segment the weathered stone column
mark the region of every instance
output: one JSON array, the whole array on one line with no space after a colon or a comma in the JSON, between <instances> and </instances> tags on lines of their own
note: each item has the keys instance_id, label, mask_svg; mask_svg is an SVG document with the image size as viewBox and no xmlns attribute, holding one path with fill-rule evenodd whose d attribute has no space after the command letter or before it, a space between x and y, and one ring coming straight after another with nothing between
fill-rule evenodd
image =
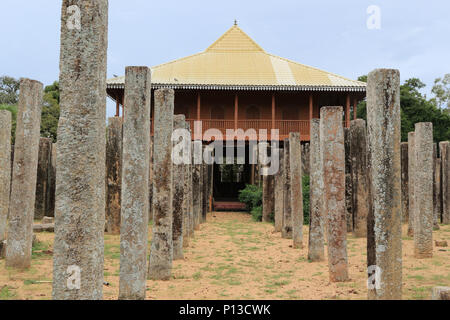
<instances>
[{"instance_id":1,"label":"weathered stone column","mask_svg":"<svg viewBox=\"0 0 450 320\"><path fill-rule=\"evenodd\" d=\"M203 181L202 176L202 165L203 161L202 152L202 141L197 140L193 142L193 157L194 161L193 166L193 177L192 181L193 187L193 195L194 217L194 230L199 230L202 217L202 203L203 199L202 194L203 187L202 186Z\"/></svg>"},{"instance_id":2,"label":"weathered stone column","mask_svg":"<svg viewBox=\"0 0 450 320\"><path fill-rule=\"evenodd\" d=\"M415 132L409 132L408 135L408 198L409 204L408 209L409 207L408 214L409 212L408 221L408 236L413 238L414 230L414 215L415 211L414 207L415 197L414 191L415 191L415 159Z\"/></svg>"},{"instance_id":3,"label":"weathered stone column","mask_svg":"<svg viewBox=\"0 0 450 320\"><path fill-rule=\"evenodd\" d=\"M155 92L155 113L154 118L155 123L154 146L154 165L153 210L154 217L152 242L150 255L149 272L149 279L156 280L169 280L171 275L173 256L173 237L172 233L173 215L173 195L172 191L173 169L171 154L172 154L172 143L174 104L174 91L171 89L160 89Z\"/></svg>"},{"instance_id":4,"label":"weathered stone column","mask_svg":"<svg viewBox=\"0 0 450 320\"><path fill-rule=\"evenodd\" d=\"M359 119L351 121L350 136L350 154L352 169L351 168L352 186L352 196L353 226L353 234L357 237L367 237L367 219L369 207L369 192L368 194L369 183L367 167L367 154L366 123L363 119Z\"/></svg>"},{"instance_id":5,"label":"weathered stone column","mask_svg":"<svg viewBox=\"0 0 450 320\"><path fill-rule=\"evenodd\" d=\"M449 301L450 299L450 287L445 287L439 286L441 287L434 287L432 290L432 296L431 300L444 300Z\"/></svg>"},{"instance_id":6,"label":"weathered stone column","mask_svg":"<svg viewBox=\"0 0 450 320\"><path fill-rule=\"evenodd\" d=\"M401 226L401 192L400 143L401 130L400 115L400 75L398 70L382 69L373 70L368 76L367 89L368 130L371 158L371 189L373 200L375 240L376 244L376 265L380 272L375 274L378 280L375 284L377 299L401 299L402 293L402 248L401 243L402 239Z\"/></svg>"},{"instance_id":7,"label":"weathered stone column","mask_svg":"<svg viewBox=\"0 0 450 320\"><path fill-rule=\"evenodd\" d=\"M61 93L60 104L61 112L58 129L58 144L57 153L55 227L53 285L53 300L100 300L103 296L104 229L105 225L105 199L106 111L106 76L108 32L108 0L95 0L73 1L63 0L62 5L60 71L60 85ZM80 11L80 29L74 19L72 6L76 6Z\"/></svg>"},{"instance_id":8,"label":"weathered stone column","mask_svg":"<svg viewBox=\"0 0 450 320\"><path fill-rule=\"evenodd\" d=\"M377 277L379 274L379 270L377 270L376 255L375 222L374 209L374 205L372 187L372 171L371 167L372 165L371 156L370 139L370 135L367 135L367 157L368 165L367 169L369 173L368 177L369 181L369 207L367 219L367 243L366 247L367 257L367 265L368 287L368 299L372 300L376 299L376 284L380 281L377 281Z\"/></svg>"},{"instance_id":9,"label":"weathered stone column","mask_svg":"<svg viewBox=\"0 0 450 320\"><path fill-rule=\"evenodd\" d=\"M11 112L4 110L0 110L0 243L6 239L7 216L8 216L10 194L11 172Z\"/></svg>"},{"instance_id":10,"label":"weathered stone column","mask_svg":"<svg viewBox=\"0 0 450 320\"><path fill-rule=\"evenodd\" d=\"M148 193L150 146L150 136L151 72L148 67L127 67L125 76L123 138L122 177L121 216L120 243L121 250L120 259L120 271L119 300L144 300L146 291L146 270L148 234L148 204Z\"/></svg>"},{"instance_id":11,"label":"weathered stone column","mask_svg":"<svg viewBox=\"0 0 450 320\"><path fill-rule=\"evenodd\" d=\"M34 218L39 220L48 215L47 214L48 208L47 209L48 202L47 198L49 194L48 192L49 182L49 176L51 168L52 142L52 140L48 138L40 138L39 143L38 163L36 185L35 207Z\"/></svg>"},{"instance_id":12,"label":"weathered stone column","mask_svg":"<svg viewBox=\"0 0 450 320\"><path fill-rule=\"evenodd\" d=\"M291 183L291 210L293 230L293 248L303 248L303 222L304 218L303 213L303 204L302 181L302 161L301 148L300 133L290 133L289 138L290 169Z\"/></svg>"},{"instance_id":13,"label":"weathered stone column","mask_svg":"<svg viewBox=\"0 0 450 320\"><path fill-rule=\"evenodd\" d=\"M323 199L323 192L324 188L320 148L320 119L312 119L311 123L310 140L310 216L309 233L308 256L308 260L315 262L324 260L324 242Z\"/></svg>"},{"instance_id":14,"label":"weathered stone column","mask_svg":"<svg viewBox=\"0 0 450 320\"><path fill-rule=\"evenodd\" d=\"M274 176L272 175L263 175L262 179L263 181L263 210L262 221L267 223L271 222L271 216L274 212Z\"/></svg>"},{"instance_id":15,"label":"weathered stone column","mask_svg":"<svg viewBox=\"0 0 450 320\"><path fill-rule=\"evenodd\" d=\"M345 159L345 198L346 216L347 232L353 232L354 223L353 200L353 194L352 196L353 191L352 182L352 169L351 146L351 139L350 128L344 128L344 137Z\"/></svg>"},{"instance_id":16,"label":"weathered stone column","mask_svg":"<svg viewBox=\"0 0 450 320\"><path fill-rule=\"evenodd\" d=\"M280 168L274 179L274 189L275 199L274 208L275 232L281 232L282 230L283 211L284 207L283 191L284 185L284 172L283 168L284 156L284 149L279 149Z\"/></svg>"},{"instance_id":17,"label":"weathered stone column","mask_svg":"<svg viewBox=\"0 0 450 320\"><path fill-rule=\"evenodd\" d=\"M439 147L440 145L441 165L441 182L442 204L442 224L450 224L450 152L449 141L440 142Z\"/></svg>"},{"instance_id":18,"label":"weathered stone column","mask_svg":"<svg viewBox=\"0 0 450 320\"><path fill-rule=\"evenodd\" d=\"M53 143L52 146L51 161L49 173L49 178L48 197L47 195L48 202L47 207L48 209L47 216L52 217L54 217L55 209L55 202L56 180L56 165L57 143Z\"/></svg>"},{"instance_id":19,"label":"weathered stone column","mask_svg":"<svg viewBox=\"0 0 450 320\"><path fill-rule=\"evenodd\" d=\"M305 143L301 145L302 161L302 174L306 176L309 176L310 174L310 143Z\"/></svg>"},{"instance_id":20,"label":"weathered stone column","mask_svg":"<svg viewBox=\"0 0 450 320\"><path fill-rule=\"evenodd\" d=\"M415 126L415 151L416 181L421 183L415 189L414 235L414 250L416 258L431 258L433 253L432 230L433 232L433 127L432 123L417 123Z\"/></svg>"},{"instance_id":21,"label":"weathered stone column","mask_svg":"<svg viewBox=\"0 0 450 320\"><path fill-rule=\"evenodd\" d=\"M320 132L320 147L322 158L324 189L324 209L328 214L328 260L331 282L348 281L347 243L346 237L347 233L345 202L345 158L344 133L342 119L343 107L324 107L321 109Z\"/></svg>"},{"instance_id":22,"label":"weathered stone column","mask_svg":"<svg viewBox=\"0 0 450 320\"><path fill-rule=\"evenodd\" d=\"M107 190L106 199L106 232L117 235L120 234L121 222L121 197L122 175L122 117L113 117L108 119L108 132L106 146L106 186Z\"/></svg>"},{"instance_id":23,"label":"weathered stone column","mask_svg":"<svg viewBox=\"0 0 450 320\"><path fill-rule=\"evenodd\" d=\"M40 128L43 89L43 85L39 82L27 79L22 79L20 83L20 92L18 108L12 182L10 199L9 214L8 239L6 249L6 266L22 269L29 268L31 263L33 224L34 215L38 159Z\"/></svg>"},{"instance_id":24,"label":"weathered stone column","mask_svg":"<svg viewBox=\"0 0 450 320\"><path fill-rule=\"evenodd\" d=\"M441 180L440 176L441 172L441 165L440 158L437 157L437 144L433 142L433 230L439 230L440 228L439 224L441 220L441 190L440 186Z\"/></svg>"},{"instance_id":25,"label":"weathered stone column","mask_svg":"<svg viewBox=\"0 0 450 320\"><path fill-rule=\"evenodd\" d=\"M291 207L291 189L290 185L291 181L290 174L291 173L290 166L290 154L289 139L284 139L284 156L283 160L284 164L284 183L285 181L283 192L283 200L284 205L282 227L282 238L287 239L292 239L293 237Z\"/></svg>"},{"instance_id":26,"label":"weathered stone column","mask_svg":"<svg viewBox=\"0 0 450 320\"><path fill-rule=\"evenodd\" d=\"M154 221L153 214L153 184L154 180L153 171L154 154L153 150L154 142L154 138L151 134L150 139L150 146L149 175L149 220Z\"/></svg>"},{"instance_id":27,"label":"weathered stone column","mask_svg":"<svg viewBox=\"0 0 450 320\"><path fill-rule=\"evenodd\" d=\"M190 239L192 236L191 226L192 204L192 167L191 165L192 157L190 153L192 149L190 144L189 146L189 163L184 163L184 177L183 200L183 247L186 248L190 245ZM190 132L190 124L186 120L185 125L185 129Z\"/></svg>"},{"instance_id":28,"label":"weathered stone column","mask_svg":"<svg viewBox=\"0 0 450 320\"><path fill-rule=\"evenodd\" d=\"M202 165L202 175L203 179L202 188L202 216L201 223L206 223L207 219L208 206L209 200L209 182L208 169L208 165L204 162ZM205 146L204 151L206 151L206 147Z\"/></svg>"},{"instance_id":29,"label":"weathered stone column","mask_svg":"<svg viewBox=\"0 0 450 320\"><path fill-rule=\"evenodd\" d=\"M173 214L173 223L172 227L173 231L173 260L179 260L184 258L183 251L183 229L184 207L183 208L184 199L185 168L184 164L173 164L173 184L172 188L173 196L173 206L172 210ZM173 120L174 124L174 130L181 129L185 128L185 115L175 115ZM182 154L178 155L174 154L174 156L182 157ZM178 142L174 142L175 145Z\"/></svg>"},{"instance_id":30,"label":"weathered stone column","mask_svg":"<svg viewBox=\"0 0 450 320\"><path fill-rule=\"evenodd\" d=\"M402 202L402 222L408 223L409 219L409 187L408 162L409 164L408 157L408 142L402 142L401 145L401 180Z\"/></svg>"}]
</instances>

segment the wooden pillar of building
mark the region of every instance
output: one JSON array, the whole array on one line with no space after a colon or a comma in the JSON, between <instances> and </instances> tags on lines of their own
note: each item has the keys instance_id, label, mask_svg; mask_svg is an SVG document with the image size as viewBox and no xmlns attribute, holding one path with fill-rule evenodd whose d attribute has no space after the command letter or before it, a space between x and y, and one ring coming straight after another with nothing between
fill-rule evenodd
<instances>
[{"instance_id":1,"label":"wooden pillar of building","mask_svg":"<svg viewBox=\"0 0 450 320\"><path fill-rule=\"evenodd\" d=\"M345 127L349 128L350 126L350 105L351 103L350 94L347 94L346 100L345 115Z\"/></svg>"},{"instance_id":2,"label":"wooden pillar of building","mask_svg":"<svg viewBox=\"0 0 450 320\"><path fill-rule=\"evenodd\" d=\"M309 95L309 119L308 128L308 132L310 132L311 124L312 119L314 118L313 111L314 106L313 101L313 95L311 92Z\"/></svg>"},{"instance_id":3,"label":"wooden pillar of building","mask_svg":"<svg viewBox=\"0 0 450 320\"><path fill-rule=\"evenodd\" d=\"M275 129L275 125L276 109L276 102L275 95L273 92L272 97L272 117L271 115L272 126L271 124L272 129Z\"/></svg>"},{"instance_id":4,"label":"wooden pillar of building","mask_svg":"<svg viewBox=\"0 0 450 320\"><path fill-rule=\"evenodd\" d=\"M121 105L122 103L122 120L124 120L124 113L125 115L124 108L124 96L123 94L121 101L122 101Z\"/></svg>"},{"instance_id":5,"label":"wooden pillar of building","mask_svg":"<svg viewBox=\"0 0 450 320\"><path fill-rule=\"evenodd\" d=\"M238 115L239 103L239 99L237 93L235 95L235 102L234 119L234 129L237 130L238 128Z\"/></svg>"},{"instance_id":6,"label":"wooden pillar of building","mask_svg":"<svg viewBox=\"0 0 450 320\"><path fill-rule=\"evenodd\" d=\"M116 98L116 112L115 117L119 117L120 115L120 106L119 95L117 95Z\"/></svg>"},{"instance_id":7,"label":"wooden pillar of building","mask_svg":"<svg viewBox=\"0 0 450 320\"><path fill-rule=\"evenodd\" d=\"M197 97L197 121L200 121L201 119L201 96L200 92L198 92Z\"/></svg>"}]
</instances>

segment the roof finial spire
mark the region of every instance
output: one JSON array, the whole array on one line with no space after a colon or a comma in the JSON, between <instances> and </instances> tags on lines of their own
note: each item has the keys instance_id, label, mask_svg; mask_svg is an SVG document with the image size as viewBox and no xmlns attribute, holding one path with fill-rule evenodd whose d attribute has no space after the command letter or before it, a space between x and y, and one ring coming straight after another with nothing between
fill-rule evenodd
<instances>
[{"instance_id":1,"label":"roof finial spire","mask_svg":"<svg viewBox=\"0 0 450 320\"><path fill-rule=\"evenodd\" d=\"M234 21L234 25L237 26L238 22L236 18Z\"/></svg>"}]
</instances>

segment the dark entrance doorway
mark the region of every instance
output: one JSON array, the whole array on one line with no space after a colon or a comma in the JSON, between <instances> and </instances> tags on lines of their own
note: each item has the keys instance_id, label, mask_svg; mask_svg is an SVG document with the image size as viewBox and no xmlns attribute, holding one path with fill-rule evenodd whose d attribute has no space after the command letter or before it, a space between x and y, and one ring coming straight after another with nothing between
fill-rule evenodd
<instances>
[{"instance_id":1,"label":"dark entrance doorway","mask_svg":"<svg viewBox=\"0 0 450 320\"><path fill-rule=\"evenodd\" d=\"M234 159L234 164L230 164L225 161L226 151L226 146L223 152L224 157L223 164L214 163L214 189L213 187L214 202L238 202L239 195L239 191L244 189L246 185L251 183L251 175L252 165L249 164L249 159L248 144L245 148L246 151L245 164L239 164L236 157ZM234 147L234 154L236 155L236 147Z\"/></svg>"}]
</instances>

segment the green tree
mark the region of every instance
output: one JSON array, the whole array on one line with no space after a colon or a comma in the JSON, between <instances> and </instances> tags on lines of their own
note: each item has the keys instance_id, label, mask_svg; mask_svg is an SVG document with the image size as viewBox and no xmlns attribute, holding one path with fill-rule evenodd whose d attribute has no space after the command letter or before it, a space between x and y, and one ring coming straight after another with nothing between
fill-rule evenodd
<instances>
[{"instance_id":1,"label":"green tree","mask_svg":"<svg viewBox=\"0 0 450 320\"><path fill-rule=\"evenodd\" d=\"M408 133L414 131L415 123L422 122L432 122L434 130L434 138L436 142L441 141L450 140L450 115L442 110L437 106L435 98L429 100L419 91L425 87L425 84L415 77L407 80L400 86L401 111L401 133L402 141L407 141ZM358 106L357 113L358 118L367 120L366 101L361 101ZM363 81L367 81L367 76L361 76L358 80Z\"/></svg>"},{"instance_id":2,"label":"green tree","mask_svg":"<svg viewBox=\"0 0 450 320\"><path fill-rule=\"evenodd\" d=\"M57 130L60 112L59 102L60 104L60 96L59 83L55 81L53 84L45 87L43 95L43 103L41 117L41 127L40 131L42 137L51 138L55 143L57 139ZM16 121L17 113L18 91L20 87L20 81L13 78L5 76L0 78L0 109L9 110L12 114L12 144L15 140Z\"/></svg>"},{"instance_id":3,"label":"green tree","mask_svg":"<svg viewBox=\"0 0 450 320\"><path fill-rule=\"evenodd\" d=\"M20 81L12 77L7 76L3 76L1 77L0 78L0 105L12 105L17 104L18 100L18 93L20 85Z\"/></svg>"},{"instance_id":4,"label":"green tree","mask_svg":"<svg viewBox=\"0 0 450 320\"><path fill-rule=\"evenodd\" d=\"M57 130L60 113L60 109L59 105L60 101L60 96L59 83L55 81L52 85L46 86L44 90L42 114L41 117L41 136L44 137L51 138L55 143L57 140Z\"/></svg>"},{"instance_id":5,"label":"green tree","mask_svg":"<svg viewBox=\"0 0 450 320\"><path fill-rule=\"evenodd\" d=\"M444 109L446 108L446 112L448 113L450 109L450 73L446 74L443 78L439 78L435 80L434 85L432 89L432 93L435 95L434 99L436 103L437 106Z\"/></svg>"}]
</instances>

